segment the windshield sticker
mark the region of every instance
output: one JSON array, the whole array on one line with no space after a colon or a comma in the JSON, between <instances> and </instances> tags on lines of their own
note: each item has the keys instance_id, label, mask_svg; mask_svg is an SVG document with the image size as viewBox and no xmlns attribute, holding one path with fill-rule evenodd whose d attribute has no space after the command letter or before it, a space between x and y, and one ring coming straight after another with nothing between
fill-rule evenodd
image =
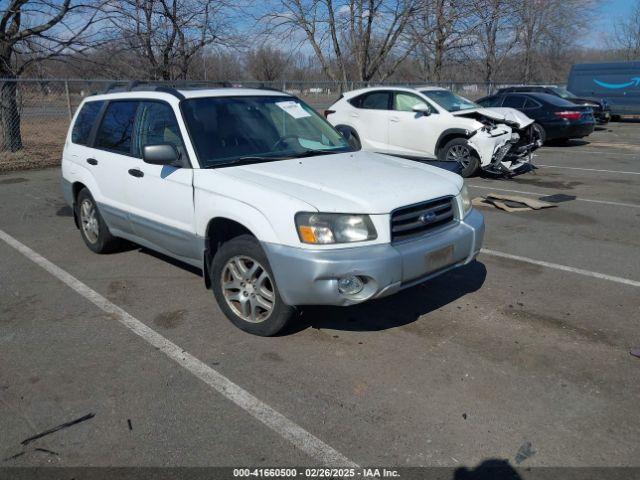
<instances>
[{"instance_id":1,"label":"windshield sticker","mask_svg":"<svg viewBox=\"0 0 640 480\"><path fill-rule=\"evenodd\" d=\"M304 110L302 106L298 103L294 101L284 101L282 102L276 102L276 105L286 112L291 116L296 119L303 118L312 116L305 110Z\"/></svg>"}]
</instances>

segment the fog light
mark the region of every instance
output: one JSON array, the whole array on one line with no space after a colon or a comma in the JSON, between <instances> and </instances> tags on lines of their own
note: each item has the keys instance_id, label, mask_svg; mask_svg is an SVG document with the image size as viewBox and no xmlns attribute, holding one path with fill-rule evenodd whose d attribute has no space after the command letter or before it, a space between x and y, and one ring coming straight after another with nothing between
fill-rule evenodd
<instances>
[{"instance_id":1,"label":"fog light","mask_svg":"<svg viewBox=\"0 0 640 480\"><path fill-rule=\"evenodd\" d=\"M357 276L351 276L343 277L338 279L338 289L341 294L348 295L354 295L362 291L364 284L362 280Z\"/></svg>"}]
</instances>

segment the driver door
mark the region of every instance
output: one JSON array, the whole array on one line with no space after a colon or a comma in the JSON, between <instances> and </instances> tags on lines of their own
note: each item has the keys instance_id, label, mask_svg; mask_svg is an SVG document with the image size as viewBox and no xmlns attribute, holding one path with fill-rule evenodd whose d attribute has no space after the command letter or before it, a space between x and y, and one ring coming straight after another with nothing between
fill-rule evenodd
<instances>
[{"instance_id":1,"label":"driver door","mask_svg":"<svg viewBox=\"0 0 640 480\"><path fill-rule=\"evenodd\" d=\"M197 260L201 256L196 239L193 194L193 169L148 164L142 161L142 150L145 145L172 143L183 157L187 155L178 123L171 106L164 101L152 100L140 102L136 118L134 133L133 151L136 158L135 165L130 166L127 187L131 221L134 234L160 250L188 259Z\"/></svg>"},{"instance_id":2,"label":"driver door","mask_svg":"<svg viewBox=\"0 0 640 480\"><path fill-rule=\"evenodd\" d=\"M439 121L439 113L426 100L410 92L397 91L393 93L393 107L389 117L388 135L389 139L389 153L412 156L425 157L435 157L435 146L441 129L438 125ZM413 107L418 104L426 104L429 108L429 115L412 111Z\"/></svg>"}]
</instances>

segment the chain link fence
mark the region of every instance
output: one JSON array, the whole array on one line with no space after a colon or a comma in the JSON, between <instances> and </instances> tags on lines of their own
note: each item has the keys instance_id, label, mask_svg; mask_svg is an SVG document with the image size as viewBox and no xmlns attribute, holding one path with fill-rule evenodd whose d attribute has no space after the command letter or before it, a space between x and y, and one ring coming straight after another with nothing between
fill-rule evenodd
<instances>
[{"instance_id":1,"label":"chain link fence","mask_svg":"<svg viewBox=\"0 0 640 480\"><path fill-rule=\"evenodd\" d=\"M96 80L31 79L0 79L0 171L36 168L59 164L64 142L71 118L83 98L94 93L104 92L108 88L118 84L124 87L129 81ZM293 81L286 80L272 82L238 81L228 82L228 86L271 88L282 90L299 97L318 110L325 109L337 99L343 89L339 83L326 81ZM474 100L492 92L491 86L480 83L445 83L438 84ZM166 82L167 86L178 88L191 86L206 87L221 87L221 82L189 81L185 82ZM371 86L363 82L349 82L346 91ZM387 85L417 86L425 84L396 83ZM161 83L153 82L154 86Z\"/></svg>"}]
</instances>

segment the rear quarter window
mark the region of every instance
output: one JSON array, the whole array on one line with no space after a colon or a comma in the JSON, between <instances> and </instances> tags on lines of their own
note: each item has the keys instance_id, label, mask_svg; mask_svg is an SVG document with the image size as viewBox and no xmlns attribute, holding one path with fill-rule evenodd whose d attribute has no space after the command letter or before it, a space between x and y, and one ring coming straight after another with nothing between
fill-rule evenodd
<instances>
[{"instance_id":1,"label":"rear quarter window","mask_svg":"<svg viewBox=\"0 0 640 480\"><path fill-rule=\"evenodd\" d=\"M107 150L127 155L131 155L132 136L133 126L139 101L116 100L109 103L96 136L95 144L95 148Z\"/></svg>"},{"instance_id":2,"label":"rear quarter window","mask_svg":"<svg viewBox=\"0 0 640 480\"><path fill-rule=\"evenodd\" d=\"M72 130L71 141L76 144L83 145L88 145L90 134L105 101L91 101L84 104L76 118L76 120Z\"/></svg>"}]
</instances>

